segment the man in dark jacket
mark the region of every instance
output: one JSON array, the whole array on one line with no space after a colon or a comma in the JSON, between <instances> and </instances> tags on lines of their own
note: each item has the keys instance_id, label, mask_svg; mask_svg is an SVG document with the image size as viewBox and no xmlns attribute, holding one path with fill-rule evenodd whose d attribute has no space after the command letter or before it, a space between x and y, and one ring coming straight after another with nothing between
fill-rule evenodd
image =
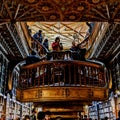
<instances>
[{"instance_id":1,"label":"man in dark jacket","mask_svg":"<svg viewBox=\"0 0 120 120\"><path fill-rule=\"evenodd\" d=\"M39 62L40 61L40 57L36 55L36 53L37 52L33 51L32 50L31 55L27 56L26 61L26 65L33 64L31 63Z\"/></svg>"},{"instance_id":2,"label":"man in dark jacket","mask_svg":"<svg viewBox=\"0 0 120 120\"><path fill-rule=\"evenodd\" d=\"M43 30L39 30L38 32L33 35L33 37L34 39L39 41L41 44L43 40L42 31Z\"/></svg>"}]
</instances>

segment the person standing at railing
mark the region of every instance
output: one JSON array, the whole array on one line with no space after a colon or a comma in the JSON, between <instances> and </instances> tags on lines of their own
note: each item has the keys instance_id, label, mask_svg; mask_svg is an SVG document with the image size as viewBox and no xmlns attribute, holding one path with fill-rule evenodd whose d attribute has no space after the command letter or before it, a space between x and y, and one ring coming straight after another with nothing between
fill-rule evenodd
<instances>
[{"instance_id":1,"label":"person standing at railing","mask_svg":"<svg viewBox=\"0 0 120 120\"><path fill-rule=\"evenodd\" d=\"M48 39L46 38L43 43L43 45L46 49L47 47L47 50L49 50L49 46Z\"/></svg>"},{"instance_id":2,"label":"person standing at railing","mask_svg":"<svg viewBox=\"0 0 120 120\"><path fill-rule=\"evenodd\" d=\"M57 51L58 52L62 50L63 50L63 46L61 42L60 44L60 39L61 38L57 37L55 38L55 42L52 43L52 47L53 51Z\"/></svg>"},{"instance_id":3,"label":"person standing at railing","mask_svg":"<svg viewBox=\"0 0 120 120\"><path fill-rule=\"evenodd\" d=\"M40 61L40 57L37 55L35 51L31 51L31 53L28 57L27 55L26 61L26 65L33 64L31 63L39 62Z\"/></svg>"},{"instance_id":4,"label":"person standing at railing","mask_svg":"<svg viewBox=\"0 0 120 120\"><path fill-rule=\"evenodd\" d=\"M33 37L36 41L37 39L42 45L43 38L42 34L42 30L39 30L38 32L33 35Z\"/></svg>"},{"instance_id":5,"label":"person standing at railing","mask_svg":"<svg viewBox=\"0 0 120 120\"><path fill-rule=\"evenodd\" d=\"M75 41L76 40L72 41L72 45L70 49L71 52L72 50L72 56L73 60L77 60L77 45Z\"/></svg>"},{"instance_id":6,"label":"person standing at railing","mask_svg":"<svg viewBox=\"0 0 120 120\"><path fill-rule=\"evenodd\" d=\"M63 50L63 46L61 42L60 44L60 39L61 38L57 37L55 38L55 42L52 43L52 47L53 51L58 52L59 52ZM53 59L61 59L62 56L58 53L56 53L53 57Z\"/></svg>"},{"instance_id":7,"label":"person standing at railing","mask_svg":"<svg viewBox=\"0 0 120 120\"><path fill-rule=\"evenodd\" d=\"M77 51L77 45L74 39L72 42L72 45L70 49L72 51Z\"/></svg>"}]
</instances>

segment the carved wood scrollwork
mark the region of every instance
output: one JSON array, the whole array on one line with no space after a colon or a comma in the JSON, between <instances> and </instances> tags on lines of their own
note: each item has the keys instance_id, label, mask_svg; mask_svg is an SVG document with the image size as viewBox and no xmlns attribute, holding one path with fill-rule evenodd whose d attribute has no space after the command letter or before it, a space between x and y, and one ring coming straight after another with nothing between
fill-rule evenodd
<instances>
[{"instance_id":1,"label":"carved wood scrollwork","mask_svg":"<svg viewBox=\"0 0 120 120\"><path fill-rule=\"evenodd\" d=\"M105 89L104 92L104 98L108 99L106 98L109 96L107 95L108 91L107 93Z\"/></svg>"},{"instance_id":2,"label":"carved wood scrollwork","mask_svg":"<svg viewBox=\"0 0 120 120\"><path fill-rule=\"evenodd\" d=\"M19 95L20 93L20 99L22 100L24 96L23 93L23 91L20 91Z\"/></svg>"},{"instance_id":3,"label":"carved wood scrollwork","mask_svg":"<svg viewBox=\"0 0 120 120\"><path fill-rule=\"evenodd\" d=\"M1 22L8 22L12 20L19 21L61 21L112 21L110 20L114 21L119 22L119 12L117 15L116 11L119 11L119 6L120 2L117 0L111 0L110 2L102 0L68 0L70 1L66 0L31 0L15 0L11 2L11 0L5 0L0 2L1 14L0 18ZM108 8L109 6L109 10Z\"/></svg>"},{"instance_id":4,"label":"carved wood scrollwork","mask_svg":"<svg viewBox=\"0 0 120 120\"><path fill-rule=\"evenodd\" d=\"M38 90L36 93L36 98L38 98L42 97L42 90Z\"/></svg>"},{"instance_id":5,"label":"carved wood scrollwork","mask_svg":"<svg viewBox=\"0 0 120 120\"><path fill-rule=\"evenodd\" d=\"M65 90L66 96L66 97L70 96L70 90L66 88Z\"/></svg>"},{"instance_id":6,"label":"carved wood scrollwork","mask_svg":"<svg viewBox=\"0 0 120 120\"><path fill-rule=\"evenodd\" d=\"M89 90L88 93L88 98L89 100L93 99L94 95L94 94L93 90Z\"/></svg>"},{"instance_id":7,"label":"carved wood scrollwork","mask_svg":"<svg viewBox=\"0 0 120 120\"><path fill-rule=\"evenodd\" d=\"M63 89L62 91L62 95L65 97L66 97L70 96L70 90L66 88L67 89Z\"/></svg>"},{"instance_id":8,"label":"carved wood scrollwork","mask_svg":"<svg viewBox=\"0 0 120 120\"><path fill-rule=\"evenodd\" d=\"M66 96L66 92L64 91L67 89L62 89L62 96L66 97L64 96Z\"/></svg>"},{"instance_id":9,"label":"carved wood scrollwork","mask_svg":"<svg viewBox=\"0 0 120 120\"><path fill-rule=\"evenodd\" d=\"M72 88L74 87L66 88L58 88L54 87L53 89L53 87L49 89L43 88L40 89L40 88L25 90L17 90L17 98L18 100L23 102L30 101L55 101L72 100L78 100L82 101L87 100L87 101L98 100L106 100L108 96L107 92L108 90L100 88L93 88L95 89L88 88L90 89L82 88Z\"/></svg>"}]
</instances>

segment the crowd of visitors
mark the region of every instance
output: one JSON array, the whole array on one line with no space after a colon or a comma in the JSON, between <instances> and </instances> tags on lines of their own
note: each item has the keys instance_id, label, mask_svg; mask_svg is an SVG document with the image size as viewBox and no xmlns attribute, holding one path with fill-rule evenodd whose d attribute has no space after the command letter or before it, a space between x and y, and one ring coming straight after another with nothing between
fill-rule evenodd
<instances>
[{"instance_id":1,"label":"crowd of visitors","mask_svg":"<svg viewBox=\"0 0 120 120\"><path fill-rule=\"evenodd\" d=\"M34 39L39 41L41 44L43 41L42 30L39 30L38 32L33 35L33 37Z\"/></svg>"},{"instance_id":2,"label":"crowd of visitors","mask_svg":"<svg viewBox=\"0 0 120 120\"><path fill-rule=\"evenodd\" d=\"M72 44L72 45L69 50L72 52L72 59L77 60L81 60L85 61L86 48L83 48L81 44L76 43L76 42L74 39L71 44ZM49 42L47 38L43 41L42 32L40 29L38 33L37 31L37 33L33 35L33 38L37 40L41 43L42 43L45 48L49 50ZM63 45L60 41L60 37L56 37L55 40L51 45L53 51L59 52L63 50L63 48L64 50ZM87 24L89 25L88 22ZM91 28L90 29L91 31Z\"/></svg>"},{"instance_id":3,"label":"crowd of visitors","mask_svg":"<svg viewBox=\"0 0 120 120\"><path fill-rule=\"evenodd\" d=\"M51 118L51 112L49 111L43 112L45 111L41 111L37 113L34 113L34 114L30 116L31 115L25 115L23 119L22 120L50 120L54 119L52 120L66 120L60 116L57 116L57 117L53 119L54 118ZM99 120L97 119L93 119L86 116L88 115L86 115L81 119L80 117L79 120ZM98 119L101 120L109 120L108 117L104 117L103 119ZM116 120L120 120L120 112L120 110L118 114L119 116ZM18 117L14 120L21 120L21 119ZM1 120L5 120L5 117L4 119L0 119ZM34 117L33 118L33 116L34 116Z\"/></svg>"},{"instance_id":4,"label":"crowd of visitors","mask_svg":"<svg viewBox=\"0 0 120 120\"><path fill-rule=\"evenodd\" d=\"M52 113L49 111L44 111L46 112L42 111L36 112L36 111L34 108L32 111L32 115L25 115L24 118L16 117L17 118L13 120L52 120L51 115ZM97 119L93 119L86 116L88 115L85 115L82 119L83 120L99 120ZM65 119L60 116L56 116L58 117L54 118L54 120L63 120ZM1 120L6 120L5 115L2 115L0 119ZM118 118L115 120L120 120L120 110L118 113ZM102 118L104 119L98 119L101 120L109 120L109 118L107 117ZM12 120L14 119L10 119L8 120ZM81 119L80 117L79 120L81 120Z\"/></svg>"},{"instance_id":5,"label":"crowd of visitors","mask_svg":"<svg viewBox=\"0 0 120 120\"><path fill-rule=\"evenodd\" d=\"M34 39L40 42L41 45L42 43L44 47L49 50L49 43L47 38L43 40L42 30L40 30L34 34L33 37Z\"/></svg>"}]
</instances>

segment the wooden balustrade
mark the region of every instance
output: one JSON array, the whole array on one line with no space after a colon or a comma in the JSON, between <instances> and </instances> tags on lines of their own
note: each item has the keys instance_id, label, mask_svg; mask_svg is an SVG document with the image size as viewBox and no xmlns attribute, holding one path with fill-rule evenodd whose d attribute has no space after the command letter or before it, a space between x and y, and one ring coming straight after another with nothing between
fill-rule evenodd
<instances>
[{"instance_id":1,"label":"wooden balustrade","mask_svg":"<svg viewBox=\"0 0 120 120\"><path fill-rule=\"evenodd\" d=\"M98 64L91 62L84 61L70 60L54 60L52 61L44 61L40 62L25 66L22 67L20 71L20 78L18 82L18 87L22 89L26 89L28 87L40 87L57 86L79 86L104 87L107 85L106 75L106 71L105 67L97 63Z\"/></svg>"},{"instance_id":2,"label":"wooden balustrade","mask_svg":"<svg viewBox=\"0 0 120 120\"><path fill-rule=\"evenodd\" d=\"M83 101L102 100L106 100L108 97L108 87L107 82L108 84L107 72L105 66L100 62L87 60L83 61L79 60L73 60L73 55L78 53L74 53L70 51L54 52L47 52L46 59L42 59L42 61L26 65L21 66L20 71L19 79L17 82L17 84L16 99L22 102L43 102L50 101L48 102L65 101Z\"/></svg>"},{"instance_id":3,"label":"wooden balustrade","mask_svg":"<svg viewBox=\"0 0 120 120\"><path fill-rule=\"evenodd\" d=\"M78 52L73 52L69 50L67 51L59 51L61 52L51 51L47 52L47 60L72 60L73 59L73 55L77 53Z\"/></svg>"}]
</instances>

